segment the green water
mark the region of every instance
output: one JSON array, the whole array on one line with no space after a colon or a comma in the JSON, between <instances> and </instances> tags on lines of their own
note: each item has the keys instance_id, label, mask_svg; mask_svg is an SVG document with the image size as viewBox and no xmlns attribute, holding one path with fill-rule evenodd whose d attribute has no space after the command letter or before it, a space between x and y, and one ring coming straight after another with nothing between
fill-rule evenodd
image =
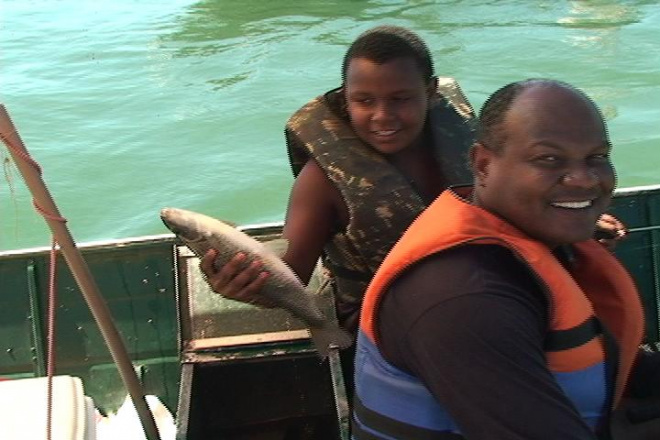
<instances>
[{"instance_id":1,"label":"green water","mask_svg":"<svg viewBox=\"0 0 660 440\"><path fill-rule=\"evenodd\" d=\"M338 84L340 60L348 44L362 31L379 23L409 26L422 35L432 49L438 75L455 76L476 109L492 91L510 81L539 76L564 79L586 90L600 104L608 118L621 187L659 183L660 61L660 6L654 1L355 1L171 0L166 1L0 0L0 100L10 112L28 149L43 168L43 176L74 237L80 242L167 232L157 216L164 205L196 210L241 224L282 220L292 179L284 150L283 125L289 115L311 98ZM5 178L0 180L0 250L49 245L50 237L45 222L33 209L30 196L15 168L5 164Z\"/></svg>"}]
</instances>

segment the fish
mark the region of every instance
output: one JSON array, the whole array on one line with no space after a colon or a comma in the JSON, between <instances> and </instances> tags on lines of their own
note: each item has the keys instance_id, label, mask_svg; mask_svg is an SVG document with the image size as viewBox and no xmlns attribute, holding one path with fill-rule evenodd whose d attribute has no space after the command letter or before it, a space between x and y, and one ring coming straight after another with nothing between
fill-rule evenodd
<instances>
[{"instance_id":1,"label":"fish","mask_svg":"<svg viewBox=\"0 0 660 440\"><path fill-rule=\"evenodd\" d=\"M197 257L201 258L211 249L217 250L218 254L214 264L219 269L241 251L247 256L245 266L257 258L263 263L263 270L270 274L259 293L265 297L278 307L288 311L292 315L304 322L308 327L313 344L321 358L325 359L332 348L345 349L353 343L353 337L322 312L316 303L313 293L308 290L294 271L276 253L263 243L258 241L230 224L209 216L197 212L175 208L163 208L159 214L166 227L178 237Z\"/></svg>"}]
</instances>

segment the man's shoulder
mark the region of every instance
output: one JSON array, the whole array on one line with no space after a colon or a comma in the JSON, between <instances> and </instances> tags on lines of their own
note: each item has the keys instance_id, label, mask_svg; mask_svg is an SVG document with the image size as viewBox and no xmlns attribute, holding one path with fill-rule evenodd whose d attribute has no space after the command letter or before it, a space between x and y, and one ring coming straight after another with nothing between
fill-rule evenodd
<instances>
[{"instance_id":1,"label":"man's shoulder","mask_svg":"<svg viewBox=\"0 0 660 440\"><path fill-rule=\"evenodd\" d=\"M504 269L516 268L517 269L524 265L516 256L512 250L505 246L496 244L467 244L452 247L443 251L434 253L421 260L415 265L414 269L422 272L427 271L433 271L438 269L449 270L460 273L467 272L472 272L476 269L483 271L500 273L505 276L509 271Z\"/></svg>"},{"instance_id":2,"label":"man's shoulder","mask_svg":"<svg viewBox=\"0 0 660 440\"><path fill-rule=\"evenodd\" d=\"M394 291L408 291L427 292L432 302L440 302L465 295L502 289L511 291L537 289L538 285L533 277L530 269L508 248L498 245L466 245L455 247L426 257L407 270L393 283Z\"/></svg>"}]
</instances>

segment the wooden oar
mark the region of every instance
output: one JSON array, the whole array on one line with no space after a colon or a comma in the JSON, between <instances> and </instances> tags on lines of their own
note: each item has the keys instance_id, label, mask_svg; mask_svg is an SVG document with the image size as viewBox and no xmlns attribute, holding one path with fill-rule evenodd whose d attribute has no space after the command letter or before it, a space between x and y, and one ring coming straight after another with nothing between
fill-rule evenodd
<instances>
[{"instance_id":1,"label":"wooden oar","mask_svg":"<svg viewBox=\"0 0 660 440\"><path fill-rule=\"evenodd\" d=\"M146 435L149 440L160 440L155 422L146 402L143 391L120 335L115 326L107 306L99 291L87 265L75 243L52 198L47 187L42 179L39 168L31 158L9 116L3 104L0 104L0 134L31 193L37 209L42 212L47 223L87 303L98 326L136 409Z\"/></svg>"}]
</instances>

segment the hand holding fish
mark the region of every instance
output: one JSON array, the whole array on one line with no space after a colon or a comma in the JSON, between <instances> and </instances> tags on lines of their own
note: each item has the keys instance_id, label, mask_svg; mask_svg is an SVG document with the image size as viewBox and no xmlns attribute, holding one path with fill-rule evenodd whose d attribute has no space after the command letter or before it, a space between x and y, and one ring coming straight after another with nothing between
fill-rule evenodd
<instances>
[{"instance_id":1,"label":"hand holding fish","mask_svg":"<svg viewBox=\"0 0 660 440\"><path fill-rule=\"evenodd\" d=\"M258 297L258 304L275 306L286 310L307 325L313 342L320 356L325 359L333 346L342 349L352 345L353 337L338 326L334 320L324 314L316 303L314 292L309 291L299 278L274 250L277 244L279 249L287 244L287 240L273 240L268 242L269 246L256 240L232 226L217 219L195 212L172 208L163 208L161 212L161 218L167 227L198 257L202 260L203 272L210 276L208 282L214 290L226 293L246 302L257 302L252 299Z\"/></svg>"},{"instance_id":2,"label":"hand holding fish","mask_svg":"<svg viewBox=\"0 0 660 440\"><path fill-rule=\"evenodd\" d=\"M238 253L222 267L216 268L215 261L219 254L217 250L211 249L201 258L200 268L205 275L208 283L212 290L226 298L268 308L276 307L275 303L259 293L266 283L269 273L263 270L263 263L257 259L243 270L245 260L247 256L242 252Z\"/></svg>"}]
</instances>

